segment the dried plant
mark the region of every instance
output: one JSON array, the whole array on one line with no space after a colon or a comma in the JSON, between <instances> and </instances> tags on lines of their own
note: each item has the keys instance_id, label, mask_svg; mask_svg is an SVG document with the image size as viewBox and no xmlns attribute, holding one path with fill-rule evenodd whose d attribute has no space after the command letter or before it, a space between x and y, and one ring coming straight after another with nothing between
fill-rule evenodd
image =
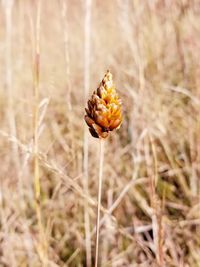
<instances>
[{"instance_id":1,"label":"dried plant","mask_svg":"<svg viewBox=\"0 0 200 267\"><path fill-rule=\"evenodd\" d=\"M85 109L87 114L84 119L89 127L90 132L93 137L100 138L106 138L109 132L115 129L120 127L122 120L122 108L121 101L116 93L115 86L113 82L112 75L109 70L108 70L96 91L94 91L91 98L88 102L88 108Z\"/></svg>"},{"instance_id":2,"label":"dried plant","mask_svg":"<svg viewBox=\"0 0 200 267\"><path fill-rule=\"evenodd\" d=\"M85 10L84 31L84 98L85 102L88 99L90 79L90 61L91 55L90 57L91 51L90 52L91 40L91 19L92 1L90 0L86 0L85 5ZM91 242L90 223L89 206L88 201L85 201L84 210L84 222L85 234L86 256L86 265L87 267L91 267L91 257L92 259L91 252ZM88 196L89 194L88 171L88 133L86 124L84 128L83 145L83 171L84 175L83 184L84 191Z\"/></svg>"},{"instance_id":3,"label":"dried plant","mask_svg":"<svg viewBox=\"0 0 200 267\"><path fill-rule=\"evenodd\" d=\"M40 267L45 264L49 267L95 267L95 244L98 188L99 180L97 167L103 171L102 198L100 207L99 240L99 254L98 267L140 266L145 267L199 267L200 259L200 88L199 48L200 37L198 33L199 19L199 1L186 0L182 1L100 1L80 1L54 0L46 2L41 0L41 13L39 17L38 0L1 0L0 11L2 41L0 48L0 122L0 158L1 162L0 183L0 266L23 267ZM123 102L126 106L120 131L114 131L106 138L91 138L87 124L83 121L84 106L97 88L104 76L105 61L109 67L119 96L118 88L123 88ZM103 161L103 149L99 160L99 143L105 148ZM91 114L87 114L94 122L91 128L99 126ZM50 100L48 107L45 103L47 98ZM88 93L91 83L93 90ZM110 133L103 130L105 136Z\"/></svg>"},{"instance_id":4,"label":"dried plant","mask_svg":"<svg viewBox=\"0 0 200 267\"><path fill-rule=\"evenodd\" d=\"M99 239L100 219L101 194L102 182L103 172L104 150L104 144L103 139L107 137L110 131L115 130L113 129L119 128L122 122L122 104L116 91L115 86L113 82L112 75L109 70L108 70L96 91L93 92L91 99L88 100L88 108L85 108L87 115L85 115L85 120L88 126L89 126L89 130L92 136L96 138L100 138L100 155L99 174L98 197L97 217L96 228L96 232L95 255L95 267L99 266L98 265Z\"/></svg>"},{"instance_id":5,"label":"dried plant","mask_svg":"<svg viewBox=\"0 0 200 267\"><path fill-rule=\"evenodd\" d=\"M40 175L39 158L38 154L39 154L39 103L40 71L40 32L41 10L41 0L37 2L36 24L35 35L35 48L33 60L34 85L34 100L35 100L33 113L34 115L34 179L35 201L35 206L38 226L39 234L39 238L37 248L38 253L42 263L42 267L46 267L47 255L47 247L45 235L45 231L44 226L42 222L41 199L41 188Z\"/></svg>"}]
</instances>

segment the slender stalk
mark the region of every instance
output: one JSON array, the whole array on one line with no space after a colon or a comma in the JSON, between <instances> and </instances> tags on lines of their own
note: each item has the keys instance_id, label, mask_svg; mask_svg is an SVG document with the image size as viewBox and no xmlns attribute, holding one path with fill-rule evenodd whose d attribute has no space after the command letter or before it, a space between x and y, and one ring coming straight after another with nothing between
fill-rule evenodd
<instances>
[{"instance_id":1,"label":"slender stalk","mask_svg":"<svg viewBox=\"0 0 200 267\"><path fill-rule=\"evenodd\" d=\"M38 136L39 116L39 86L40 78L39 74L40 70L40 49L39 42L40 22L40 12L41 4L40 0L38 2L37 12L36 31L35 55L34 62L34 70L33 68L34 76L34 96L35 100L34 107L34 155L35 153L34 162L34 171L35 191L36 203L40 202L39 201L40 195L40 177L39 173L38 152Z\"/></svg>"},{"instance_id":2,"label":"slender stalk","mask_svg":"<svg viewBox=\"0 0 200 267\"><path fill-rule=\"evenodd\" d=\"M63 33L64 51L65 64L66 78L66 82L67 92L66 90L67 98L67 105L70 111L72 109L71 100L71 86L70 69L70 65L69 46L69 36L68 32L69 30L67 14L67 3L65 0L61 0L63 1L60 1L61 7L61 11L62 27Z\"/></svg>"},{"instance_id":3,"label":"slender stalk","mask_svg":"<svg viewBox=\"0 0 200 267\"><path fill-rule=\"evenodd\" d=\"M33 68L34 84L34 100L35 98L34 107L34 179L35 201L35 205L38 224L39 230L39 239L40 237L38 248L38 252L42 262L42 266L45 267L46 265L46 243L44 229L42 223L42 219L40 201L41 190L40 181L39 158L38 159L39 147L39 136L38 132L39 124L39 95L40 73L40 28L41 6L41 0L37 0L37 7L36 30L35 47L34 64Z\"/></svg>"},{"instance_id":4,"label":"slender stalk","mask_svg":"<svg viewBox=\"0 0 200 267\"><path fill-rule=\"evenodd\" d=\"M6 65L5 80L6 88L8 99L8 121L10 130L10 134L15 137L17 136L16 122L15 117L14 107L13 90L13 83L12 58L12 30L13 32L12 13L14 4L14 0L2 0L5 11L6 33L6 39L5 60L5 67ZM12 145L12 151L14 163L17 171L17 175L19 172L19 153L17 145L14 142ZM21 182L19 185L21 186Z\"/></svg>"},{"instance_id":5,"label":"slender stalk","mask_svg":"<svg viewBox=\"0 0 200 267\"><path fill-rule=\"evenodd\" d=\"M158 197L156 193L156 189L158 180L158 164L157 159L156 150L153 139L152 138L150 134L150 140L153 157L154 165L154 172L151 176L151 182L152 206L153 210L152 219L152 224L153 236L156 258L159 267L164 267L165 265L164 261L163 248L163 238L162 219L162 213L161 204Z\"/></svg>"},{"instance_id":6,"label":"slender stalk","mask_svg":"<svg viewBox=\"0 0 200 267\"><path fill-rule=\"evenodd\" d=\"M90 81L90 47L91 25L91 0L87 0L85 4L85 17L84 34L85 38L84 45L84 97L85 102L87 101L88 97ZM85 232L86 254L86 259L87 267L91 267L91 241L90 224L89 207L87 199L85 202L84 209L84 222ZM84 175L83 184L84 190L87 195L89 195L88 176L88 130L86 125L85 124L84 131L84 137L83 158L83 171Z\"/></svg>"},{"instance_id":7,"label":"slender stalk","mask_svg":"<svg viewBox=\"0 0 200 267\"><path fill-rule=\"evenodd\" d=\"M100 221L100 214L101 200L102 182L103 174L103 170L104 152L104 142L101 138L100 140L100 158L99 173L99 177L98 194L98 201L97 214L96 231L96 236L95 253L95 267L99 266L98 265L99 246L99 239Z\"/></svg>"}]
</instances>

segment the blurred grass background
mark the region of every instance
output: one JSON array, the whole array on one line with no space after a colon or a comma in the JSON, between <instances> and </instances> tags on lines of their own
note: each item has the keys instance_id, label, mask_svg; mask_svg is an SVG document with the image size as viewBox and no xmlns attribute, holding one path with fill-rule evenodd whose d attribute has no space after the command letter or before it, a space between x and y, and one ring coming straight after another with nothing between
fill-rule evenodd
<instances>
[{"instance_id":1,"label":"blurred grass background","mask_svg":"<svg viewBox=\"0 0 200 267\"><path fill-rule=\"evenodd\" d=\"M100 258L101 266L121 267L125 266L200 267L200 115L200 2L196 0L140 0L93 1L67 0L41 1L40 38L39 123L39 155L41 192L40 201L44 238L47 245L45 250L46 266L93 266L90 260L86 260L86 255L92 251L91 258L94 263L94 229L96 221L97 178L99 162L98 151L98 141L89 135L83 118L87 95L96 89L107 69L112 72L117 89L123 101L124 120L120 130L112 133L105 145L105 153L102 208L104 223L101 228L100 243ZM0 7L0 157L1 164L0 179L0 267L43 266L40 253L40 235L35 208L34 178L33 111L36 105L34 95L34 67L37 7L38 1L24 0L2 0ZM86 246L85 233L85 219L88 215L89 237L90 242ZM85 157L88 174L88 185L84 186L85 172L83 164ZM87 167L87 147L89 155Z\"/></svg>"}]
</instances>

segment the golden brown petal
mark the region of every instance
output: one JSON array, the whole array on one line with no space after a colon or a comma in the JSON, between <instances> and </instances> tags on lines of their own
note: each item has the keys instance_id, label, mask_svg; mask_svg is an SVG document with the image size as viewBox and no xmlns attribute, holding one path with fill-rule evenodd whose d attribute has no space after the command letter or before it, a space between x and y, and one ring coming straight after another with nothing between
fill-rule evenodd
<instances>
[{"instance_id":1,"label":"golden brown petal","mask_svg":"<svg viewBox=\"0 0 200 267\"><path fill-rule=\"evenodd\" d=\"M91 126L95 123L94 120L89 117L90 116L85 115L85 120L88 126L91 127L93 127Z\"/></svg>"},{"instance_id":2,"label":"golden brown petal","mask_svg":"<svg viewBox=\"0 0 200 267\"><path fill-rule=\"evenodd\" d=\"M119 119L115 119L117 120L113 121L109 128L112 132L113 129L115 129L119 127L121 123L121 120Z\"/></svg>"}]
</instances>

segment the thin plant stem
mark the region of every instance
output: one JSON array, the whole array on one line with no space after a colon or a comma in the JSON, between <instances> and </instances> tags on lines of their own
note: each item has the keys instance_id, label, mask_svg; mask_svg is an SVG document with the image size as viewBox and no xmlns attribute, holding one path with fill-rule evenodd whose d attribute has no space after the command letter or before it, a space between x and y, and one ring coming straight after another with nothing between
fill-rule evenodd
<instances>
[{"instance_id":1,"label":"thin plant stem","mask_svg":"<svg viewBox=\"0 0 200 267\"><path fill-rule=\"evenodd\" d=\"M102 184L103 174L103 170L104 152L104 142L101 138L100 140L100 158L99 173L99 177L98 194L98 201L97 214L96 231L96 236L95 253L95 267L99 266L98 265L99 247L99 240L100 220L100 216L101 198Z\"/></svg>"},{"instance_id":2,"label":"thin plant stem","mask_svg":"<svg viewBox=\"0 0 200 267\"><path fill-rule=\"evenodd\" d=\"M34 96L35 100L34 107L34 179L35 201L35 205L38 224L39 230L39 236L40 240L39 241L38 252L42 262L42 266L45 267L46 265L46 243L43 225L42 224L42 219L40 201L41 190L40 181L39 159L38 155L39 151L39 136L38 132L39 124L39 95L40 73L40 28L41 6L41 0L37 0L37 7L36 30L35 47L34 64L33 70L34 82Z\"/></svg>"},{"instance_id":3,"label":"thin plant stem","mask_svg":"<svg viewBox=\"0 0 200 267\"><path fill-rule=\"evenodd\" d=\"M67 93L66 91L67 97L67 105L70 111L72 109L71 100L71 87L70 68L70 64L69 45L69 33L68 35L69 28L67 14L67 2L64 0L62 0L61 2L60 0L61 10L62 27L63 33L64 50L65 66L66 77L66 81Z\"/></svg>"},{"instance_id":4,"label":"thin plant stem","mask_svg":"<svg viewBox=\"0 0 200 267\"><path fill-rule=\"evenodd\" d=\"M5 77L5 81L8 98L8 121L10 129L10 134L15 137L17 136L16 122L15 118L14 105L13 88L13 84L12 57L12 34L13 28L12 17L12 13L14 4L14 0L3 0L3 5L5 10L6 28L6 39L5 60L5 64L6 68ZM19 165L20 167L19 158L19 154L18 147L13 142L12 147L12 151L14 163L17 171L17 175L19 172ZM20 180L19 186L21 191L21 189L22 185Z\"/></svg>"},{"instance_id":5,"label":"thin plant stem","mask_svg":"<svg viewBox=\"0 0 200 267\"><path fill-rule=\"evenodd\" d=\"M39 42L40 22L40 14L41 4L40 0L38 2L37 12L36 31L35 51L34 66L33 73L34 71L34 96L35 100L34 107L34 151L35 155L34 160L34 173L35 191L36 203L40 202L39 201L40 195L40 177L39 172L38 151L38 142L39 136L38 136L39 116L39 86L40 78L39 74L40 70L40 49Z\"/></svg>"},{"instance_id":6,"label":"thin plant stem","mask_svg":"<svg viewBox=\"0 0 200 267\"><path fill-rule=\"evenodd\" d=\"M152 203L153 212L152 217L152 225L154 240L154 244L155 248L156 258L158 265L158 266L163 267L165 266L164 260L163 249L163 238L162 231L163 233L162 224L162 212L160 202L156 193L156 189L158 180L158 165L156 151L155 145L151 135L149 136L150 140L153 157L154 165L154 172L151 179L151 183Z\"/></svg>"},{"instance_id":7,"label":"thin plant stem","mask_svg":"<svg viewBox=\"0 0 200 267\"><path fill-rule=\"evenodd\" d=\"M88 97L90 81L90 48L91 26L91 0L87 0L85 4L85 17L84 34L85 38L84 45L84 97L85 102L87 101ZM91 267L91 241L90 224L89 207L87 199L85 202L84 209L84 222L85 232L86 254L86 259L87 267ZM83 171L84 175L83 184L84 190L87 195L89 195L88 176L88 130L86 125L85 124L84 131L84 137L83 158Z\"/></svg>"}]
</instances>

